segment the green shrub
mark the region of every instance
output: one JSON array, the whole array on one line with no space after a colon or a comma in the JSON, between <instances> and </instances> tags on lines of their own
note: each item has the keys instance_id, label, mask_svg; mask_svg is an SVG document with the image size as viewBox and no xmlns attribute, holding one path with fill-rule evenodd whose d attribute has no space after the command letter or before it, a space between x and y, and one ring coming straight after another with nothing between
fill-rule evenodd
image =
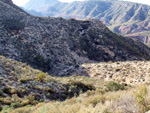
<instances>
[{"instance_id":1,"label":"green shrub","mask_svg":"<svg viewBox=\"0 0 150 113\"><path fill-rule=\"evenodd\" d=\"M106 84L106 88L110 91L114 91L123 90L126 88L124 86L118 83L111 81L110 82Z\"/></svg>"},{"instance_id":2,"label":"green shrub","mask_svg":"<svg viewBox=\"0 0 150 113\"><path fill-rule=\"evenodd\" d=\"M19 102L15 102L17 103L11 103L11 107L14 108L22 106L21 105L21 103Z\"/></svg>"},{"instance_id":3,"label":"green shrub","mask_svg":"<svg viewBox=\"0 0 150 113\"><path fill-rule=\"evenodd\" d=\"M37 76L37 80L41 82L44 82L45 80L45 73L39 73Z\"/></svg>"},{"instance_id":4,"label":"green shrub","mask_svg":"<svg viewBox=\"0 0 150 113\"><path fill-rule=\"evenodd\" d=\"M28 105L29 104L34 105L38 103L35 99L35 95L37 94L32 94L30 95L24 99L24 102L22 102L22 105Z\"/></svg>"},{"instance_id":5,"label":"green shrub","mask_svg":"<svg viewBox=\"0 0 150 113\"><path fill-rule=\"evenodd\" d=\"M11 99L13 103L17 103L20 102L20 99L17 94L13 94Z\"/></svg>"},{"instance_id":6,"label":"green shrub","mask_svg":"<svg viewBox=\"0 0 150 113\"><path fill-rule=\"evenodd\" d=\"M14 108L10 108L9 106L4 106L2 109L1 113L7 113Z\"/></svg>"}]
</instances>

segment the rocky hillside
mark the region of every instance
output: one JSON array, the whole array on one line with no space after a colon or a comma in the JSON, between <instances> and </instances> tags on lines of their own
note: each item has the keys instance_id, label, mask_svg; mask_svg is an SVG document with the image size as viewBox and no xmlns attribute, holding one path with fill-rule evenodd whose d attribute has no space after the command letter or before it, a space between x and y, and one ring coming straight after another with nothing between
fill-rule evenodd
<instances>
[{"instance_id":1,"label":"rocky hillside","mask_svg":"<svg viewBox=\"0 0 150 113\"><path fill-rule=\"evenodd\" d=\"M73 19L67 20L60 18L46 17L48 18L31 16L14 5L10 2L6 2L0 1L0 54L9 58L14 59L18 61L25 62L35 68L41 69L42 70L48 72L53 75L70 75L80 68L80 64L93 62L97 62L104 61L102 62L113 61L136 60L150 59L150 49L141 43L130 39L119 36L113 33L98 20L94 20L78 21Z\"/></svg>"},{"instance_id":2,"label":"rocky hillside","mask_svg":"<svg viewBox=\"0 0 150 113\"><path fill-rule=\"evenodd\" d=\"M124 34L122 35L126 35L129 37L135 38L145 43L150 43L150 39L149 37L150 35L143 33L145 32L149 32L150 28L150 23L149 25L150 19L150 6L136 3L122 1L114 0L91 0L80 2L81 1L71 3L67 3L57 2L56 4L56 0L55 1L55 3L45 4L41 0L42 4L43 5L39 5L36 7L34 6L38 3L34 0L30 0L30 2L23 7L30 12L32 14L38 15L38 13L43 16L59 16L67 18L72 18L81 19L94 18L103 21L104 24L110 27L111 30L117 33ZM28 10L33 10L36 12L31 12ZM31 5L32 2L32 7ZM37 12L36 14L34 13Z\"/></svg>"}]
</instances>

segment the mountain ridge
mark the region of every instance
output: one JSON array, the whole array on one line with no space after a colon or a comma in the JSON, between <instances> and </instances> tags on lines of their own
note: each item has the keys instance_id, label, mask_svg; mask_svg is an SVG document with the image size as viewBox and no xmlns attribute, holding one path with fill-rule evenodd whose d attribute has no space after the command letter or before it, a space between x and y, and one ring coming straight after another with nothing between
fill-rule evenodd
<instances>
[{"instance_id":1,"label":"mountain ridge","mask_svg":"<svg viewBox=\"0 0 150 113\"><path fill-rule=\"evenodd\" d=\"M40 6L37 7L37 11L36 9L34 10L38 12L43 16L47 16L62 17L66 18L85 19L92 18L100 20L106 25L113 31L117 33L131 37L134 35L134 38L139 39L139 37L141 38L140 41L145 39L148 35L141 34L143 33L141 32L145 32L150 30L150 25L148 24L150 21L150 11L149 13L150 6L142 4L124 1L113 1L115 2L109 1L93 0L91 1L83 1L68 3L61 3L54 4L48 7L47 8L43 6L43 9L45 10L39 10L39 8ZM24 7L29 13L31 12L27 8ZM136 35L137 31L140 35ZM32 7L33 6L29 7L33 10ZM30 13L32 14L34 14L35 13Z\"/></svg>"}]
</instances>

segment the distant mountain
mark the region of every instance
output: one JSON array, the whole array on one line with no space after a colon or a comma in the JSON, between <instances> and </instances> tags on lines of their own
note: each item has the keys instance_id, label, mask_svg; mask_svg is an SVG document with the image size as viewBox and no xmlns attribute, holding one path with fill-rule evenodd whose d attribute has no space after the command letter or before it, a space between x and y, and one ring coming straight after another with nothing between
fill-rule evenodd
<instances>
[{"instance_id":1,"label":"distant mountain","mask_svg":"<svg viewBox=\"0 0 150 113\"><path fill-rule=\"evenodd\" d=\"M57 0L30 0L26 5L25 3L24 9L29 13L34 15L41 16L47 15L54 16L57 11L56 8L60 8L64 6L65 3L62 3Z\"/></svg>"},{"instance_id":2,"label":"distant mountain","mask_svg":"<svg viewBox=\"0 0 150 113\"><path fill-rule=\"evenodd\" d=\"M24 8L25 6L25 8L30 10L31 8L31 10L34 9L38 9L40 7L48 5L50 6L56 3L60 3L59 2L58 0L31 0L26 4L25 4ZM45 8L46 8L46 7L45 6Z\"/></svg>"},{"instance_id":3,"label":"distant mountain","mask_svg":"<svg viewBox=\"0 0 150 113\"><path fill-rule=\"evenodd\" d=\"M80 1L69 3L64 3L58 2L52 3L48 3L44 5L38 5L38 7L35 6L36 2L37 1L32 2L30 8L25 5L24 8L27 10L33 10L36 12L32 13L32 12L30 13L37 16L39 12L42 16L51 16L68 18L83 19L94 18L100 20L106 25L113 31L117 33L125 35L129 37L135 38L145 43L150 43L150 33L149 35L150 27L150 6L137 3L128 2L124 1L112 0L89 0L87 1ZM27 3L30 4L30 3L31 2Z\"/></svg>"}]
</instances>

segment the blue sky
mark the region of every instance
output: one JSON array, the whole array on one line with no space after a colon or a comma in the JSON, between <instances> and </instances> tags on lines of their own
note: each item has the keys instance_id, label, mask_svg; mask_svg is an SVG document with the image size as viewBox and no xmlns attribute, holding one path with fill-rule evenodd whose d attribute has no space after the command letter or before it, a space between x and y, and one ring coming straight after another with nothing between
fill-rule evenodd
<instances>
[{"instance_id":1,"label":"blue sky","mask_svg":"<svg viewBox=\"0 0 150 113\"><path fill-rule=\"evenodd\" d=\"M11 0L17 5L22 6L30 0ZM150 0L125 0L127 1L136 2L150 5ZM80 1L84 1L82 0L60 0L58 1L67 2Z\"/></svg>"}]
</instances>

